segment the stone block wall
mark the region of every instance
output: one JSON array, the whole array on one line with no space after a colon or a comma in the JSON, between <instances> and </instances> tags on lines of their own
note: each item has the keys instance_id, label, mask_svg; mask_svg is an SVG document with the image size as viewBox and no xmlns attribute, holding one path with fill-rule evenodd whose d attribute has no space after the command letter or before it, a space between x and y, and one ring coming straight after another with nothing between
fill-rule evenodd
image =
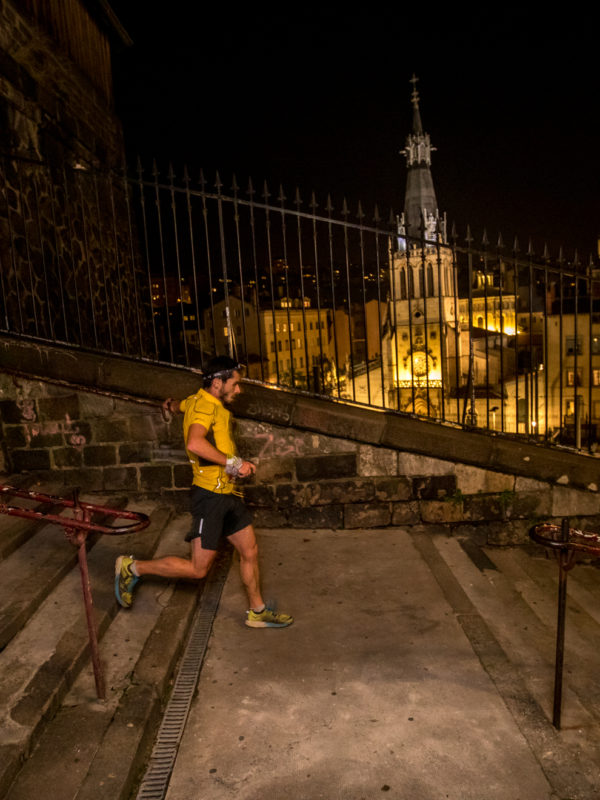
<instances>
[{"instance_id":1,"label":"stone block wall","mask_svg":"<svg viewBox=\"0 0 600 800\"><path fill-rule=\"evenodd\" d=\"M107 28L88 13L88 8L103 16L101 5L79 2L16 3L0 0L0 154L0 241L2 328L15 333L106 349L146 353L148 314L140 310L150 297L140 295L140 260L130 217L128 187L122 173L125 157L122 129L113 105ZM68 47L60 42L63 35L77 36L78 51L90 59L87 70L67 56Z\"/></svg>"},{"instance_id":2,"label":"stone block wall","mask_svg":"<svg viewBox=\"0 0 600 800\"><path fill-rule=\"evenodd\" d=\"M330 528L339 529L417 526L424 531L440 530L478 537L490 544L509 544L526 542L529 528L537 521L558 521L568 514L573 524L597 530L600 523L600 497L597 492L379 445L355 438L349 438L238 416L236 436L241 454L257 463L257 474L245 487L246 500L253 509L256 527ZM41 381L31 380L0 373L0 426L4 474L34 472L70 487L97 492L121 490L132 493L161 494L185 506L192 473L183 448L181 415L166 423L157 404L134 402ZM349 412L341 408L341 420Z\"/></svg>"}]
</instances>

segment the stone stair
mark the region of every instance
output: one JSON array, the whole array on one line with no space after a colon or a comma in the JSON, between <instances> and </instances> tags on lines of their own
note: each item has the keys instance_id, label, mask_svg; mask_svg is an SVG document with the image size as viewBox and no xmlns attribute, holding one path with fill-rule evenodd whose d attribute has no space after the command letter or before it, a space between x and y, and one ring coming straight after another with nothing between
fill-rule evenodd
<instances>
[{"instance_id":1,"label":"stone stair","mask_svg":"<svg viewBox=\"0 0 600 800\"><path fill-rule=\"evenodd\" d=\"M126 798L144 762L200 593L198 585L147 580L136 591L135 610L120 609L113 596L114 562L118 554L132 552L143 558L166 553L187 555L188 548L183 539L190 518L159 502L82 494L81 499L98 505L142 511L150 516L151 525L140 533L115 536L89 536L87 557L106 685L106 699L100 702L96 696L76 551L58 527L0 514L0 796L13 799L35 797L43 786L46 800L70 798ZM50 483L34 485L37 492L68 496L68 492Z\"/></svg>"}]
</instances>

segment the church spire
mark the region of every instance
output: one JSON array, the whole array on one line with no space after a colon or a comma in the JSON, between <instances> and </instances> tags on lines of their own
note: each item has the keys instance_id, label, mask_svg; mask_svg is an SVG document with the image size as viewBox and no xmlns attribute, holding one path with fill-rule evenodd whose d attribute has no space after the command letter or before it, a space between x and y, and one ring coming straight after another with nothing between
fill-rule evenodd
<instances>
[{"instance_id":1,"label":"church spire","mask_svg":"<svg viewBox=\"0 0 600 800\"><path fill-rule=\"evenodd\" d=\"M405 148L400 152L406 156L408 169L403 220L403 232L409 236L419 239L424 226L426 240L434 240L438 238L438 208L430 169L431 163L431 152L435 150L431 145L429 134L424 133L420 114L419 95L416 86L418 79L414 74L410 81L413 86L411 98L413 110L413 119L412 132L407 136Z\"/></svg>"}]
</instances>

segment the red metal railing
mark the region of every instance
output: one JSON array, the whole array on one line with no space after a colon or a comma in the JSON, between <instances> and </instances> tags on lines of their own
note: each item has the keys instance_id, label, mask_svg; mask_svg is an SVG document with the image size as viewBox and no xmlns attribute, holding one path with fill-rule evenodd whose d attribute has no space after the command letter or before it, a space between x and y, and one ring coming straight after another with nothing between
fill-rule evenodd
<instances>
[{"instance_id":1,"label":"red metal railing","mask_svg":"<svg viewBox=\"0 0 600 800\"><path fill-rule=\"evenodd\" d=\"M531 527L529 534L531 539L548 548L556 555L559 569L556 650L553 713L553 725L559 730L561 725L562 688L567 590L567 574L575 565L578 552L600 557L600 534L593 532L585 532L569 527L568 519L563 519L562 525L544 523Z\"/></svg>"},{"instance_id":2,"label":"red metal railing","mask_svg":"<svg viewBox=\"0 0 600 800\"><path fill-rule=\"evenodd\" d=\"M5 485L0 485L0 513L55 525L63 528L68 541L78 548L78 558L89 638L97 695L99 699L105 699L105 689L104 676L99 651L97 627L93 612L93 604L86 553L86 540L89 533L116 535L138 532L146 528L150 522L148 516L140 512L115 509L84 502L79 499L79 489L74 490L72 499L64 498L21 489ZM29 509L16 505L11 505L3 500L9 497L25 498L39 503L51 505L55 509L65 508L72 515L65 515L53 513L46 514L38 509ZM133 521L125 525L113 526L92 522L93 514Z\"/></svg>"}]
</instances>

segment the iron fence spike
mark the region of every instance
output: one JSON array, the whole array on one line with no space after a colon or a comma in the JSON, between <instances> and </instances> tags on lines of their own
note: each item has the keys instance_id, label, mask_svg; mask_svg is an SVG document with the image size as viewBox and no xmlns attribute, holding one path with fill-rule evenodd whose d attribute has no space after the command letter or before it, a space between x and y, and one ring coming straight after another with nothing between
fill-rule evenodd
<instances>
[{"instance_id":1,"label":"iron fence spike","mask_svg":"<svg viewBox=\"0 0 600 800\"><path fill-rule=\"evenodd\" d=\"M265 180L264 179L263 186L263 195L262 195L265 201L266 202L267 202L269 197L271 196L268 189L267 181Z\"/></svg>"},{"instance_id":2,"label":"iron fence spike","mask_svg":"<svg viewBox=\"0 0 600 800\"><path fill-rule=\"evenodd\" d=\"M376 224L377 223L381 222L381 220L377 203L376 203L374 207L373 220Z\"/></svg>"},{"instance_id":3,"label":"iron fence spike","mask_svg":"<svg viewBox=\"0 0 600 800\"><path fill-rule=\"evenodd\" d=\"M559 247L558 262L560 264L564 263L564 258L563 247L562 245Z\"/></svg>"},{"instance_id":4,"label":"iron fence spike","mask_svg":"<svg viewBox=\"0 0 600 800\"><path fill-rule=\"evenodd\" d=\"M503 239L501 232L498 233L497 248L498 250L502 250L505 247Z\"/></svg>"},{"instance_id":5,"label":"iron fence spike","mask_svg":"<svg viewBox=\"0 0 600 800\"><path fill-rule=\"evenodd\" d=\"M198 182L202 189L202 191L204 191L206 186L206 181L202 167L200 170Z\"/></svg>"},{"instance_id":6,"label":"iron fence spike","mask_svg":"<svg viewBox=\"0 0 600 800\"><path fill-rule=\"evenodd\" d=\"M279 189L279 194L277 199L283 207L285 201L287 198L284 192L282 184L280 182Z\"/></svg>"},{"instance_id":7,"label":"iron fence spike","mask_svg":"<svg viewBox=\"0 0 600 800\"><path fill-rule=\"evenodd\" d=\"M514 237L513 248L513 253L515 253L515 254L520 252L519 248L519 244L517 236Z\"/></svg>"},{"instance_id":8,"label":"iron fence spike","mask_svg":"<svg viewBox=\"0 0 600 800\"><path fill-rule=\"evenodd\" d=\"M252 197L255 193L255 191L253 185L252 179L253 178L249 177L248 182L247 194L252 198Z\"/></svg>"},{"instance_id":9,"label":"iron fence spike","mask_svg":"<svg viewBox=\"0 0 600 800\"><path fill-rule=\"evenodd\" d=\"M545 241L543 250L543 254L542 256L544 260L549 260L550 257L547 243Z\"/></svg>"},{"instance_id":10,"label":"iron fence spike","mask_svg":"<svg viewBox=\"0 0 600 800\"><path fill-rule=\"evenodd\" d=\"M311 199L310 206L313 211L317 209L318 207L316 200L315 192L313 190L311 193Z\"/></svg>"},{"instance_id":11,"label":"iron fence spike","mask_svg":"<svg viewBox=\"0 0 600 800\"><path fill-rule=\"evenodd\" d=\"M300 188L296 187L295 194L295 199L294 201L295 205L299 207L302 203L301 197L300 194L299 189Z\"/></svg>"},{"instance_id":12,"label":"iron fence spike","mask_svg":"<svg viewBox=\"0 0 600 800\"><path fill-rule=\"evenodd\" d=\"M158 178L159 174L160 174L158 168L157 164L156 159L152 159L152 172L151 174L156 178Z\"/></svg>"},{"instance_id":13,"label":"iron fence spike","mask_svg":"<svg viewBox=\"0 0 600 800\"><path fill-rule=\"evenodd\" d=\"M527 253L528 257L533 257L534 253L533 245L531 237L530 237L528 241L528 248Z\"/></svg>"},{"instance_id":14,"label":"iron fence spike","mask_svg":"<svg viewBox=\"0 0 600 800\"><path fill-rule=\"evenodd\" d=\"M334 208L331 201L331 196L328 192L327 196L327 200L326 209L329 215L333 212Z\"/></svg>"},{"instance_id":15,"label":"iron fence spike","mask_svg":"<svg viewBox=\"0 0 600 800\"><path fill-rule=\"evenodd\" d=\"M453 222L451 228L451 239L455 241L455 243L458 238L458 235L456 225L454 221Z\"/></svg>"},{"instance_id":16,"label":"iron fence spike","mask_svg":"<svg viewBox=\"0 0 600 800\"><path fill-rule=\"evenodd\" d=\"M217 169L215 176L215 188L220 195L221 189L223 185L221 181L219 172Z\"/></svg>"},{"instance_id":17,"label":"iron fence spike","mask_svg":"<svg viewBox=\"0 0 600 800\"><path fill-rule=\"evenodd\" d=\"M238 186L236 177L235 173L233 173L232 178L232 190L236 195L239 190L239 186Z\"/></svg>"},{"instance_id":18,"label":"iron fence spike","mask_svg":"<svg viewBox=\"0 0 600 800\"><path fill-rule=\"evenodd\" d=\"M573 262L575 266L580 266L580 262L579 258L578 249L575 249L574 254L574 260Z\"/></svg>"},{"instance_id":19,"label":"iron fence spike","mask_svg":"<svg viewBox=\"0 0 600 800\"><path fill-rule=\"evenodd\" d=\"M473 242L473 238L471 234L471 231L470 226L468 223L466 233L465 240L469 245Z\"/></svg>"},{"instance_id":20,"label":"iron fence spike","mask_svg":"<svg viewBox=\"0 0 600 800\"><path fill-rule=\"evenodd\" d=\"M349 211L348 207L345 196L343 200L342 211L342 215L347 217L349 215Z\"/></svg>"},{"instance_id":21,"label":"iron fence spike","mask_svg":"<svg viewBox=\"0 0 600 800\"><path fill-rule=\"evenodd\" d=\"M183 169L183 180L186 185L188 185L190 181L188 169L186 164L184 164Z\"/></svg>"},{"instance_id":22,"label":"iron fence spike","mask_svg":"<svg viewBox=\"0 0 600 800\"><path fill-rule=\"evenodd\" d=\"M489 244L489 241L487 233L486 228L483 229L482 241L482 245L486 248Z\"/></svg>"},{"instance_id":23,"label":"iron fence spike","mask_svg":"<svg viewBox=\"0 0 600 800\"><path fill-rule=\"evenodd\" d=\"M361 201L359 200L358 202L357 217L360 221L363 219L365 215L363 211Z\"/></svg>"}]
</instances>

